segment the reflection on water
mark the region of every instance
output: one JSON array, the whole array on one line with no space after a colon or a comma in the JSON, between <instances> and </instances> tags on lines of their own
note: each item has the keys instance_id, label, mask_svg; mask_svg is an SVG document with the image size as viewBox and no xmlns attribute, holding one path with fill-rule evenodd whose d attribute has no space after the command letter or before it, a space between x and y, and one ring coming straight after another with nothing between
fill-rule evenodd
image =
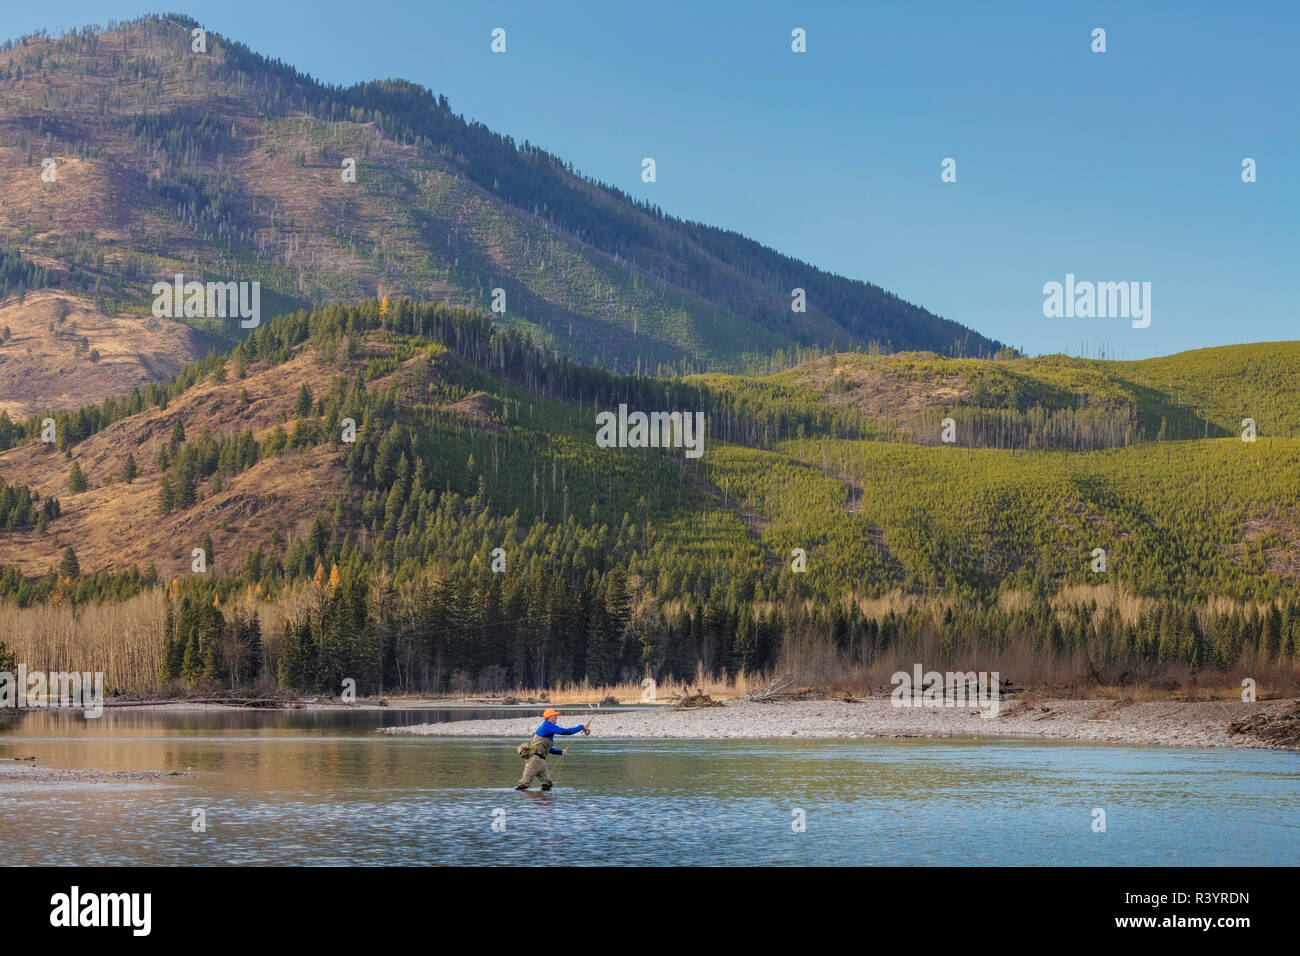
<instances>
[{"instance_id":1,"label":"reflection on water","mask_svg":"<svg viewBox=\"0 0 1300 956\"><path fill-rule=\"evenodd\" d=\"M0 757L36 755L38 767L196 771L198 776L134 785L0 782L0 835L7 864L535 864L539 863L896 864L1294 865L1300 857L1300 756L1290 753L1054 744L1006 740L626 740L578 739L568 757L550 762L558 787L549 794L513 792L522 764L511 740L392 737L373 733L381 725L517 715L521 710L494 710L173 713L108 711L97 721L73 713L35 712L0 726ZM205 810L207 832L191 832L192 809ZM1093 808L1106 810L1106 833L1092 832ZM807 832L794 832L795 810L803 810Z\"/></svg>"}]
</instances>

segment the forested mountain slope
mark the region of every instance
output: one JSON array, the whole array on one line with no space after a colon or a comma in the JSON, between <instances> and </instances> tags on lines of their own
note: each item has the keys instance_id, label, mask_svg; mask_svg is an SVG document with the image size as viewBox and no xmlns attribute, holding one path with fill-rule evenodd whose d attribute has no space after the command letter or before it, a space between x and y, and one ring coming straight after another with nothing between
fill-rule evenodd
<instances>
[{"instance_id":1,"label":"forested mountain slope","mask_svg":"<svg viewBox=\"0 0 1300 956\"><path fill-rule=\"evenodd\" d=\"M855 406L834 408L760 379L727 379L723 388L692 379L624 376L558 358L474 312L397 300L280 316L229 353L205 358L170 383L55 417L57 442L41 442L39 416L4 426L0 594L21 606L127 599L165 586L172 646L162 672L189 680L234 674L254 620L282 621L257 653L287 686L328 686L343 675L390 683L399 663L408 686L447 687L450 680L533 684L586 678L598 682L661 673L770 668L808 641L830 640L839 651L869 658L919 641L1034 659L1087 659L1093 668L1226 667L1262 654L1272 667L1300 655L1300 566L1294 548L1300 522L1300 438L1151 440L1104 450L928 446L887 433ZM693 460L675 448L599 447L596 416L623 403L631 409L705 413L705 454ZM1237 398L1218 397L1220 405L1263 401L1244 380Z\"/></svg>"},{"instance_id":2,"label":"forested mountain slope","mask_svg":"<svg viewBox=\"0 0 1300 956\"><path fill-rule=\"evenodd\" d=\"M891 348L922 348L945 354L992 354L1000 344L871 285L834 276L725 230L669 217L615 188L583 179L567 163L529 143L518 144L452 112L445 98L398 79L331 88L212 32L202 53L191 50L191 20L150 17L102 30L29 38L0 47L0 238L42 273L39 282L93 300L103 311L147 315L152 284L181 272L191 279L261 281L265 317L295 308L390 294L488 308L501 288L505 309L494 316L579 359L620 368L728 368L797 347L850 348L876 342ZM791 311L793 289L806 291L807 312ZM343 164L355 160L355 182L344 181ZM639 177L640 156L629 158L629 179ZM53 160L54 181L42 180L45 160Z\"/></svg>"},{"instance_id":3,"label":"forested mountain slope","mask_svg":"<svg viewBox=\"0 0 1300 956\"><path fill-rule=\"evenodd\" d=\"M746 402L780 401L803 407L823 406L877 434L931 445L942 442L942 420L950 416L956 424L954 444L979 447L1096 449L1127 446L1138 442L1240 436L1244 419L1252 419L1260 436L1300 437L1300 410L1291 399L1300 377L1300 342L1275 342L1204 349L1138 361L1108 361L1052 355L998 359L945 358L931 353L825 355L760 378L718 374L691 377Z\"/></svg>"}]
</instances>

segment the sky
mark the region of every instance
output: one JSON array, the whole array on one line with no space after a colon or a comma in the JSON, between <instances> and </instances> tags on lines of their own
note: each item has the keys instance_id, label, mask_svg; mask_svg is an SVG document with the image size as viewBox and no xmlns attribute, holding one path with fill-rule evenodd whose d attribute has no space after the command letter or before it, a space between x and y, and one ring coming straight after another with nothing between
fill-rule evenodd
<instances>
[{"instance_id":1,"label":"sky","mask_svg":"<svg viewBox=\"0 0 1300 956\"><path fill-rule=\"evenodd\" d=\"M654 203L669 214L731 229L829 271L872 282L918 305L1031 353L1060 352L1131 359L1229 343L1296 339L1300 307L1300 73L1293 48L1300 33L1300 3L916 2L569 2L292 2L65 0L54 6L8 3L0 11L0 39L172 10L331 84L399 76L446 95L456 113L561 156L581 172ZM1140 329L1125 317L1046 317L1044 286L1069 274L1078 282L1150 282L1150 324ZM656 182L640 178L644 157L656 159ZM505 29L506 52L491 52L493 29ZM1256 182L1242 182L1242 161L1255 160ZM941 181L943 160L955 160L956 182ZM805 30L806 53L791 50L794 29ZM1105 52L1093 52L1096 28L1105 29Z\"/></svg>"}]
</instances>

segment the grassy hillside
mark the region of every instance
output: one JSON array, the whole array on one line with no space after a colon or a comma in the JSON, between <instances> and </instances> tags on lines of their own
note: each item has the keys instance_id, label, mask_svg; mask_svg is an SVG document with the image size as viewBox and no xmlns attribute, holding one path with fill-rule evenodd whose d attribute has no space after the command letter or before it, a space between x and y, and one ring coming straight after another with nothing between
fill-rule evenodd
<instances>
[{"instance_id":1,"label":"grassy hillside","mask_svg":"<svg viewBox=\"0 0 1300 956\"><path fill-rule=\"evenodd\" d=\"M1204 349L1158 358L1126 362L1073 358L1057 355L1000 359L945 358L932 353L844 354L823 356L761 378L714 374L692 378L750 404L776 398L787 405L830 407L863 431L924 444L941 444L941 419L951 416L957 424L955 444L969 447L1094 449L1127 446L1141 441L1217 438L1241 435L1243 418L1254 419L1259 436L1300 437L1300 413L1288 399L1300 374L1300 342L1278 342Z\"/></svg>"},{"instance_id":2,"label":"grassy hillside","mask_svg":"<svg viewBox=\"0 0 1300 956\"><path fill-rule=\"evenodd\" d=\"M1073 584L1120 584L1133 594L1203 600L1215 595L1264 600L1295 586L1300 569L1295 539L1300 528L1300 439L1262 439L1251 445L1236 439L1153 443L1086 454L1057 451L1008 452L990 449L932 448L907 444L810 439L782 444L776 453L727 446L711 459L710 478L767 520L763 540L779 555L799 546L809 551L808 585L833 594L848 590L878 596L896 588L915 593L947 592L974 599L1013 589L1058 591ZM1091 571L1094 548L1106 550L1107 572Z\"/></svg>"},{"instance_id":3,"label":"grassy hillside","mask_svg":"<svg viewBox=\"0 0 1300 956\"><path fill-rule=\"evenodd\" d=\"M206 353L220 341L179 321L104 312L85 299L45 289L0 299L0 413L16 421L43 410L71 411L102 398L165 381Z\"/></svg>"}]
</instances>

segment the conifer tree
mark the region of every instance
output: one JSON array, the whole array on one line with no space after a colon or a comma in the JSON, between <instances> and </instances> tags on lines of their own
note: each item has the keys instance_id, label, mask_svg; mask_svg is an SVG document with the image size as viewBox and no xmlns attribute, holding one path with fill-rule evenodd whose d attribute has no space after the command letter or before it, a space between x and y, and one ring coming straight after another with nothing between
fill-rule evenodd
<instances>
[{"instance_id":1,"label":"conifer tree","mask_svg":"<svg viewBox=\"0 0 1300 956\"><path fill-rule=\"evenodd\" d=\"M74 460L67 478L67 487L70 493L77 494L85 491L87 487L87 480L78 462Z\"/></svg>"}]
</instances>

